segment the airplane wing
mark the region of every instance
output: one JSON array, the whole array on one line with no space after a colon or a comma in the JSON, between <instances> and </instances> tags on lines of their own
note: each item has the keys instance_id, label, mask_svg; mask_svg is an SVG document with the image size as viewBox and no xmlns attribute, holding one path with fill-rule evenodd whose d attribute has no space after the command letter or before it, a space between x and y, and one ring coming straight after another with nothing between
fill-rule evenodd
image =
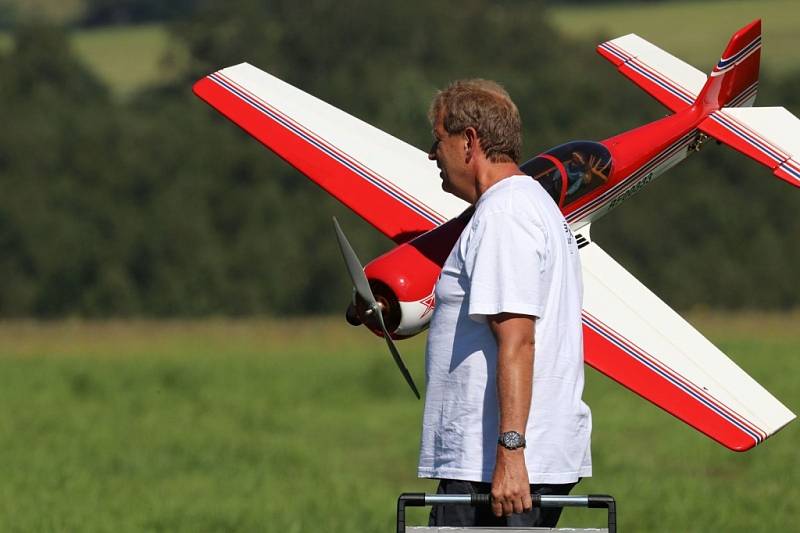
<instances>
[{"instance_id":1,"label":"airplane wing","mask_svg":"<svg viewBox=\"0 0 800 533\"><path fill-rule=\"evenodd\" d=\"M687 322L617 263L595 243L589 241L587 230L578 233L584 281L583 331L586 363L732 450L743 451L751 448L779 430L796 416L769 393Z\"/></svg>"},{"instance_id":2,"label":"airplane wing","mask_svg":"<svg viewBox=\"0 0 800 533\"><path fill-rule=\"evenodd\" d=\"M619 71L669 109L676 112L689 106L694 102L706 82L707 77L704 73L635 34L630 34L599 44L596 51L617 67Z\"/></svg>"},{"instance_id":3,"label":"airplane wing","mask_svg":"<svg viewBox=\"0 0 800 533\"><path fill-rule=\"evenodd\" d=\"M699 125L701 131L741 152L771 169L776 176L795 186L800 188L800 120L790 112L782 107L730 108L726 107L713 113Z\"/></svg>"},{"instance_id":4,"label":"airplane wing","mask_svg":"<svg viewBox=\"0 0 800 533\"><path fill-rule=\"evenodd\" d=\"M455 217L468 206L465 202L442 191L438 168L424 152L282 81L248 64L244 63L220 70L198 81L193 89L196 94L386 235L399 243Z\"/></svg>"}]
</instances>

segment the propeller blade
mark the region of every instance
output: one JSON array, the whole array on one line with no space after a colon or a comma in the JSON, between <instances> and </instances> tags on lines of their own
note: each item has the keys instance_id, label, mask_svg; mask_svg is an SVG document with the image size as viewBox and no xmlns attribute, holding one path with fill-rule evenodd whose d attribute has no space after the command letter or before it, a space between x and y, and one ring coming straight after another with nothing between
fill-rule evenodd
<instances>
[{"instance_id":1,"label":"propeller blade","mask_svg":"<svg viewBox=\"0 0 800 533\"><path fill-rule=\"evenodd\" d=\"M404 363L395 345L386 329L380 309L378 308L376 312L378 320L384 334L384 338L397 366L403 375L406 381L417 398L420 399L420 395L411 375Z\"/></svg>"},{"instance_id":2,"label":"propeller blade","mask_svg":"<svg viewBox=\"0 0 800 533\"><path fill-rule=\"evenodd\" d=\"M369 304L370 314L375 316L383 332L385 341L396 364L416 397L420 400L420 395L411 375L404 363L385 326L380 305L376 301L360 262L335 217L333 217L334 225L339 246L347 268L357 293Z\"/></svg>"},{"instance_id":3,"label":"propeller blade","mask_svg":"<svg viewBox=\"0 0 800 533\"><path fill-rule=\"evenodd\" d=\"M333 217L334 225L339 246L351 279L355 288L357 293L371 306L376 304L375 299L363 270L363 268L357 256L342 230L336 218L337 217Z\"/></svg>"}]
</instances>

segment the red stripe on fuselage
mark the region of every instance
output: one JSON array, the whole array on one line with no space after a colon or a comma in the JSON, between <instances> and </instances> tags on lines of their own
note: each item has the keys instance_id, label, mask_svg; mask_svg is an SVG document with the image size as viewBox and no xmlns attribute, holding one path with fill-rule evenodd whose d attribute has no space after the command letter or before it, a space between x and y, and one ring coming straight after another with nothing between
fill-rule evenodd
<instances>
[{"instance_id":1,"label":"red stripe on fuselage","mask_svg":"<svg viewBox=\"0 0 800 533\"><path fill-rule=\"evenodd\" d=\"M658 157L672 145L696 128L702 117L699 109L688 108L684 111L674 114L606 139L602 143L611 153L613 168L607 183L564 207L563 212L570 223L576 223L586 218L615 198L616 192L575 218L575 214L586 206L595 202L610 190L617 188L646 165ZM622 185L621 191L633 186L635 181ZM645 175L639 177L644 180Z\"/></svg>"}]
</instances>

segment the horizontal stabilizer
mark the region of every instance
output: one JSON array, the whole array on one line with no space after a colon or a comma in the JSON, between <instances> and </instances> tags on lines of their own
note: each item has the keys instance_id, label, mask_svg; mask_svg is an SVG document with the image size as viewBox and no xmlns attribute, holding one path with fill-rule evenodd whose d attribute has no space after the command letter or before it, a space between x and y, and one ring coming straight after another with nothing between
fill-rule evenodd
<instances>
[{"instance_id":1,"label":"horizontal stabilizer","mask_svg":"<svg viewBox=\"0 0 800 533\"><path fill-rule=\"evenodd\" d=\"M771 169L775 175L797 187L800 187L800 119L782 107L760 107L756 108L724 108L713 113L699 125L701 131L739 151Z\"/></svg>"},{"instance_id":2,"label":"horizontal stabilizer","mask_svg":"<svg viewBox=\"0 0 800 533\"><path fill-rule=\"evenodd\" d=\"M618 70L674 113L686 108L694 102L707 80L707 76L702 72L635 34L630 34L602 43L597 48L598 53L617 66Z\"/></svg>"},{"instance_id":3,"label":"horizontal stabilizer","mask_svg":"<svg viewBox=\"0 0 800 533\"><path fill-rule=\"evenodd\" d=\"M466 206L465 202L442 191L438 168L434 162L428 160L426 153L248 64L244 63L223 69L202 79L195 84L193 92L393 240L401 242L433 228L462 212Z\"/></svg>"},{"instance_id":4,"label":"horizontal stabilizer","mask_svg":"<svg viewBox=\"0 0 800 533\"><path fill-rule=\"evenodd\" d=\"M779 430L796 416L682 318L623 268L593 242L580 247L584 279L584 329L585 359L588 364L730 449L741 451L751 448Z\"/></svg>"}]
</instances>

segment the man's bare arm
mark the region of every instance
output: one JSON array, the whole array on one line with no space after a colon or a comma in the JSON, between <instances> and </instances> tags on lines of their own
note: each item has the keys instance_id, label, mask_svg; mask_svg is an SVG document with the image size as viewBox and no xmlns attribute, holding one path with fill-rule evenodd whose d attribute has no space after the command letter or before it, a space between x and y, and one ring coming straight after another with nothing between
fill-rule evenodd
<instances>
[{"instance_id":1,"label":"man's bare arm","mask_svg":"<svg viewBox=\"0 0 800 533\"><path fill-rule=\"evenodd\" d=\"M515 431L521 434L525 433L531 404L534 354L534 336L535 318L531 316L506 313L488 316L488 323L498 345L497 368L497 385L500 432ZM523 449L509 450L498 444L495 468L492 483L493 512L496 516L509 515L513 512L518 513L532 509L529 482Z\"/></svg>"}]
</instances>

